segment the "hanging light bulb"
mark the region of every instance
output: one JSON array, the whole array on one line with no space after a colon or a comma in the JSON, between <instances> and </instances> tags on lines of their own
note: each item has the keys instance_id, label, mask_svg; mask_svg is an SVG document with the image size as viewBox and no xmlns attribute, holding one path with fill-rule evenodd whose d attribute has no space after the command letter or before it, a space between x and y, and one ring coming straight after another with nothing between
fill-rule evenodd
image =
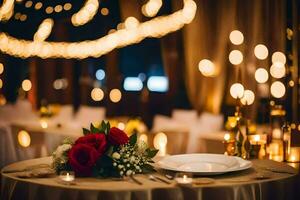
<instances>
[{"instance_id":1,"label":"hanging light bulb","mask_svg":"<svg viewBox=\"0 0 300 200\"><path fill-rule=\"evenodd\" d=\"M241 99L243 97L244 93L244 88L242 84L240 83L234 83L230 88L230 93L233 98L237 99L237 98Z\"/></svg>"},{"instance_id":2,"label":"hanging light bulb","mask_svg":"<svg viewBox=\"0 0 300 200\"><path fill-rule=\"evenodd\" d=\"M281 98L285 95L286 89L283 83L279 81L274 81L276 82L272 83L271 88L271 93L273 97L277 98Z\"/></svg>"},{"instance_id":3,"label":"hanging light bulb","mask_svg":"<svg viewBox=\"0 0 300 200\"><path fill-rule=\"evenodd\" d=\"M266 59L268 55L268 50L266 46L262 44L259 44L255 46L254 51L255 56L259 59L262 60Z\"/></svg>"},{"instance_id":4,"label":"hanging light bulb","mask_svg":"<svg viewBox=\"0 0 300 200\"><path fill-rule=\"evenodd\" d=\"M231 51L229 55L229 59L230 63L234 65L238 65L242 63L243 59L243 53L242 55L241 51L237 50L232 50L234 51Z\"/></svg>"},{"instance_id":5,"label":"hanging light bulb","mask_svg":"<svg viewBox=\"0 0 300 200\"><path fill-rule=\"evenodd\" d=\"M239 30L235 30L231 32L229 36L230 41L234 44L237 45L238 45L242 44L244 40L244 36L243 36L242 32L238 31Z\"/></svg>"},{"instance_id":6,"label":"hanging light bulb","mask_svg":"<svg viewBox=\"0 0 300 200\"><path fill-rule=\"evenodd\" d=\"M249 105L253 104L253 103L255 99L255 95L253 91L249 90L245 90L244 93L243 97L241 99L241 103L244 105Z\"/></svg>"},{"instance_id":7,"label":"hanging light bulb","mask_svg":"<svg viewBox=\"0 0 300 200\"><path fill-rule=\"evenodd\" d=\"M263 68L258 68L255 72L255 80L259 83L264 83L268 81L269 76L267 70Z\"/></svg>"},{"instance_id":8,"label":"hanging light bulb","mask_svg":"<svg viewBox=\"0 0 300 200\"><path fill-rule=\"evenodd\" d=\"M278 51L278 52L273 53L272 58L272 62L274 63L278 62L283 64L284 66L286 62L286 55L285 57L284 53Z\"/></svg>"},{"instance_id":9,"label":"hanging light bulb","mask_svg":"<svg viewBox=\"0 0 300 200\"><path fill-rule=\"evenodd\" d=\"M273 64L270 68L270 73L272 77L280 79L278 78L280 78L284 77L286 72L286 69L284 65L281 64L283 63L281 63L275 62L277 63L273 63Z\"/></svg>"},{"instance_id":10,"label":"hanging light bulb","mask_svg":"<svg viewBox=\"0 0 300 200\"><path fill-rule=\"evenodd\" d=\"M198 65L199 71L204 75L202 76L212 77L216 75L216 69L214 63L207 59L204 59L200 61Z\"/></svg>"}]
</instances>

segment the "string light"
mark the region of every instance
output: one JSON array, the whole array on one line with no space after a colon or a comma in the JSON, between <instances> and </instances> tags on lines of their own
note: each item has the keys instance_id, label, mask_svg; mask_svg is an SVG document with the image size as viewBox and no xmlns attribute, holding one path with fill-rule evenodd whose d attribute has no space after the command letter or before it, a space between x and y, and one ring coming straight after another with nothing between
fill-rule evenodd
<instances>
[{"instance_id":1,"label":"string light","mask_svg":"<svg viewBox=\"0 0 300 200\"><path fill-rule=\"evenodd\" d=\"M241 51L237 50L232 50L234 51L231 51L229 55L229 59L230 63L234 65L238 65L242 63L243 59L243 53L242 55Z\"/></svg>"},{"instance_id":2,"label":"string light","mask_svg":"<svg viewBox=\"0 0 300 200\"><path fill-rule=\"evenodd\" d=\"M52 19L48 18L49 19L45 19L40 25L37 31L34 35L34 41L43 41L48 38L48 37L50 34L51 33L54 22Z\"/></svg>"},{"instance_id":3,"label":"string light","mask_svg":"<svg viewBox=\"0 0 300 200\"><path fill-rule=\"evenodd\" d=\"M214 63L207 59L204 59L200 61L198 65L199 70L203 75L208 77L212 77L216 75L216 71Z\"/></svg>"},{"instance_id":4,"label":"string light","mask_svg":"<svg viewBox=\"0 0 300 200\"><path fill-rule=\"evenodd\" d=\"M106 16L110 13L109 12L108 8L102 8L100 11L102 15Z\"/></svg>"},{"instance_id":5,"label":"string light","mask_svg":"<svg viewBox=\"0 0 300 200\"><path fill-rule=\"evenodd\" d=\"M14 5L14 0L4 0L2 6L0 8L0 21L4 21L9 20L12 15L13 15Z\"/></svg>"},{"instance_id":6,"label":"string light","mask_svg":"<svg viewBox=\"0 0 300 200\"><path fill-rule=\"evenodd\" d=\"M31 1L27 1L25 4L26 9L27 8L30 8L33 4L33 2Z\"/></svg>"},{"instance_id":7,"label":"string light","mask_svg":"<svg viewBox=\"0 0 300 200\"><path fill-rule=\"evenodd\" d=\"M262 68L258 68L255 72L255 80L259 83L264 83L268 81L269 75L266 69Z\"/></svg>"},{"instance_id":8,"label":"string light","mask_svg":"<svg viewBox=\"0 0 300 200\"><path fill-rule=\"evenodd\" d=\"M286 89L283 83L279 81L274 81L276 82L272 83L271 88L271 93L273 97L277 98L281 98L285 95Z\"/></svg>"},{"instance_id":9,"label":"string light","mask_svg":"<svg viewBox=\"0 0 300 200\"><path fill-rule=\"evenodd\" d=\"M66 11L68 11L72 9L72 4L70 3L66 3L65 5L64 3L63 9Z\"/></svg>"},{"instance_id":10,"label":"string light","mask_svg":"<svg viewBox=\"0 0 300 200\"><path fill-rule=\"evenodd\" d=\"M259 44L255 46L254 51L255 56L259 59L262 60L266 59L268 55L268 50L266 46L262 44Z\"/></svg>"},{"instance_id":11,"label":"string light","mask_svg":"<svg viewBox=\"0 0 300 200\"><path fill-rule=\"evenodd\" d=\"M54 7L48 6L45 11L48 15L49 14L53 13L54 9L52 8Z\"/></svg>"},{"instance_id":12,"label":"string light","mask_svg":"<svg viewBox=\"0 0 300 200\"><path fill-rule=\"evenodd\" d=\"M244 36L243 36L242 32L238 31L239 30L235 30L231 32L229 36L230 41L234 44L237 45L238 45L242 44L244 40Z\"/></svg>"},{"instance_id":13,"label":"string light","mask_svg":"<svg viewBox=\"0 0 300 200\"><path fill-rule=\"evenodd\" d=\"M244 93L244 88L242 84L240 83L234 83L230 88L230 93L232 97L236 99L239 98L239 99L243 97Z\"/></svg>"},{"instance_id":14,"label":"string light","mask_svg":"<svg viewBox=\"0 0 300 200\"><path fill-rule=\"evenodd\" d=\"M25 58L36 56L43 58L72 58L83 59L89 57L99 57L113 50L113 49L122 47L137 43L148 37L159 38L169 33L173 32L182 28L185 24L189 24L194 18L197 8L196 3L192 0L184 0L184 5L183 9L177 11L167 16L161 16L139 24L135 29L122 29L98 39L90 41L72 42L52 42L42 41L40 42L17 39L5 33L0 33L0 50L5 53L14 56Z\"/></svg>"},{"instance_id":15,"label":"string light","mask_svg":"<svg viewBox=\"0 0 300 200\"><path fill-rule=\"evenodd\" d=\"M41 2L38 2L36 3L34 8L37 10L41 9L43 5Z\"/></svg>"},{"instance_id":16,"label":"string light","mask_svg":"<svg viewBox=\"0 0 300 200\"><path fill-rule=\"evenodd\" d=\"M20 17L20 21L26 21L27 17L27 15L26 14L22 14Z\"/></svg>"},{"instance_id":17,"label":"string light","mask_svg":"<svg viewBox=\"0 0 300 200\"><path fill-rule=\"evenodd\" d=\"M58 13L62 11L63 9L62 5L57 5L54 7L54 11Z\"/></svg>"},{"instance_id":18,"label":"string light","mask_svg":"<svg viewBox=\"0 0 300 200\"><path fill-rule=\"evenodd\" d=\"M162 5L162 0L149 0L146 4L142 6L142 12L145 16L150 17L154 17L158 12Z\"/></svg>"},{"instance_id":19,"label":"string light","mask_svg":"<svg viewBox=\"0 0 300 200\"><path fill-rule=\"evenodd\" d=\"M31 81L27 79L25 79L24 81L23 79L22 85L22 89L25 91L29 91L31 89L32 85Z\"/></svg>"},{"instance_id":20,"label":"string light","mask_svg":"<svg viewBox=\"0 0 300 200\"><path fill-rule=\"evenodd\" d=\"M284 77L286 72L286 69L284 65L281 64L283 63L281 63L275 62L277 63L273 63L273 64L270 68L270 73L272 77L280 79L278 78L280 78Z\"/></svg>"},{"instance_id":21,"label":"string light","mask_svg":"<svg viewBox=\"0 0 300 200\"><path fill-rule=\"evenodd\" d=\"M125 28L128 29L132 29L137 28L138 24L139 26L139 21L134 17L128 17L125 21Z\"/></svg>"},{"instance_id":22,"label":"string light","mask_svg":"<svg viewBox=\"0 0 300 200\"><path fill-rule=\"evenodd\" d=\"M253 91L249 90L245 90L244 93L243 97L241 99L241 103L244 105L249 105L253 104L253 103L255 99L255 95Z\"/></svg>"},{"instance_id":23,"label":"string light","mask_svg":"<svg viewBox=\"0 0 300 200\"><path fill-rule=\"evenodd\" d=\"M80 26L85 24L91 20L95 15L99 7L99 3L98 0L87 0L84 6L76 13L72 16L71 21L74 26Z\"/></svg>"},{"instance_id":24,"label":"string light","mask_svg":"<svg viewBox=\"0 0 300 200\"><path fill-rule=\"evenodd\" d=\"M24 130L21 130L18 134L18 140L19 144L23 147L29 147L31 142L31 138L28 132Z\"/></svg>"}]
</instances>

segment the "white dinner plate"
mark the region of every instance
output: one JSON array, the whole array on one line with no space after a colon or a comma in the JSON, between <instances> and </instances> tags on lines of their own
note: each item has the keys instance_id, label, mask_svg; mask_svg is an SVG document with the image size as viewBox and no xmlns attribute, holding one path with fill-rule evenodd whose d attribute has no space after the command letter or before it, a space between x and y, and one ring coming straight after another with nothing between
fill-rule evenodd
<instances>
[{"instance_id":1,"label":"white dinner plate","mask_svg":"<svg viewBox=\"0 0 300 200\"><path fill-rule=\"evenodd\" d=\"M221 154L182 154L180 155L174 155L165 157L160 160L156 163L158 167L163 169L168 170L179 172L186 172L195 174L200 175L214 175L243 170L250 168L252 165L252 161L244 160L238 157L232 156L228 156Z\"/></svg>"}]
</instances>

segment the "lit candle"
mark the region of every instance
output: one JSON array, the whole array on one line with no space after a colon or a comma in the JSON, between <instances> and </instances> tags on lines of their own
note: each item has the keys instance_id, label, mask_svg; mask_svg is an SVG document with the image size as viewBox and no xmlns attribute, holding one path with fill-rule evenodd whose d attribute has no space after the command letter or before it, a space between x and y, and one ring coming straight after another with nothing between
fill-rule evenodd
<instances>
[{"instance_id":1,"label":"lit candle","mask_svg":"<svg viewBox=\"0 0 300 200\"><path fill-rule=\"evenodd\" d=\"M69 172L65 171L63 171L61 172L59 177L62 181L67 182L69 183L74 181L75 179L75 177L74 172L70 171Z\"/></svg>"},{"instance_id":2,"label":"lit candle","mask_svg":"<svg viewBox=\"0 0 300 200\"><path fill-rule=\"evenodd\" d=\"M290 153L288 155L287 161L290 162L300 162L300 147L291 147L290 149Z\"/></svg>"},{"instance_id":3,"label":"lit candle","mask_svg":"<svg viewBox=\"0 0 300 200\"><path fill-rule=\"evenodd\" d=\"M154 142L153 140L154 146L155 148L159 150L158 155L160 156L164 156L166 155L167 139L167 135L165 133L161 132L157 134L156 135L154 138Z\"/></svg>"},{"instance_id":4,"label":"lit candle","mask_svg":"<svg viewBox=\"0 0 300 200\"><path fill-rule=\"evenodd\" d=\"M227 143L230 139L230 134L228 133L227 132L224 136L224 139Z\"/></svg>"},{"instance_id":5,"label":"lit candle","mask_svg":"<svg viewBox=\"0 0 300 200\"><path fill-rule=\"evenodd\" d=\"M181 177L176 177L175 180L177 183L177 184L182 185L187 185L192 184L193 180L191 177L187 177L189 176L185 174Z\"/></svg>"}]
</instances>

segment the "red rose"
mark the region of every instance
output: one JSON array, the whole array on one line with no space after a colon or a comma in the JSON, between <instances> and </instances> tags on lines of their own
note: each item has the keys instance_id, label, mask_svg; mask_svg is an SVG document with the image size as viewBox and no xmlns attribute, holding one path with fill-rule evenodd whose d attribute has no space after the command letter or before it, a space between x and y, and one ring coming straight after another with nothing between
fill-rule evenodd
<instances>
[{"instance_id":1,"label":"red rose","mask_svg":"<svg viewBox=\"0 0 300 200\"><path fill-rule=\"evenodd\" d=\"M84 136L77 139L75 143L76 144L86 144L95 148L99 154L100 157L104 152L105 152L107 144L106 137L104 134L88 134Z\"/></svg>"},{"instance_id":2,"label":"red rose","mask_svg":"<svg viewBox=\"0 0 300 200\"><path fill-rule=\"evenodd\" d=\"M109 142L113 145L122 145L128 143L129 139L125 132L124 132L121 130L115 127L112 127L110 130L109 135L108 133L108 138Z\"/></svg>"},{"instance_id":3,"label":"red rose","mask_svg":"<svg viewBox=\"0 0 300 200\"><path fill-rule=\"evenodd\" d=\"M69 163L74 171L75 171L75 173L81 176L90 176L92 173L92 169L96 162L99 157L99 153L97 152L95 148L86 144L75 144L71 149L68 154L69 159Z\"/></svg>"}]
</instances>

